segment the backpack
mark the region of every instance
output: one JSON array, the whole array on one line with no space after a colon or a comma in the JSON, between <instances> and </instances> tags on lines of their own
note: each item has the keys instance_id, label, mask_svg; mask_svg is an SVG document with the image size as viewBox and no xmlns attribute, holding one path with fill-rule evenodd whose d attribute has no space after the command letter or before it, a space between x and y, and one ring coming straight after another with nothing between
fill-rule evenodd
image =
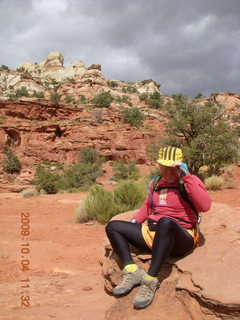
<instances>
[{"instance_id":1,"label":"backpack","mask_svg":"<svg viewBox=\"0 0 240 320\"><path fill-rule=\"evenodd\" d=\"M197 223L200 224L200 222L201 224L202 214L198 212L192 203L189 198L186 190L184 184L184 182L180 179L178 186L167 187L157 187L157 185L161 179L163 177L160 175L155 175L148 181L147 186L147 190L150 201L151 200L153 211L155 206L149 187L152 181L153 181L153 187L152 191L160 191L166 189L178 189L181 196L184 201L188 202L190 206L193 210L197 217ZM185 221L183 219L179 218L179 220Z\"/></svg>"}]
</instances>

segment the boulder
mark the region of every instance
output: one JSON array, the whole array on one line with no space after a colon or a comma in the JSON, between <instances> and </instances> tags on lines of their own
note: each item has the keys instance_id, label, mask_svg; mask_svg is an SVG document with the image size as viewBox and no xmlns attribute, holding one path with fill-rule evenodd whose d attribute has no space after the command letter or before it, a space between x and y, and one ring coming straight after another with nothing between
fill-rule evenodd
<instances>
[{"instance_id":1,"label":"boulder","mask_svg":"<svg viewBox=\"0 0 240 320\"><path fill-rule=\"evenodd\" d=\"M64 60L64 56L59 52L53 52L49 54L48 55L46 60L43 64L44 69L47 69L51 67L63 67Z\"/></svg>"},{"instance_id":2,"label":"boulder","mask_svg":"<svg viewBox=\"0 0 240 320\"><path fill-rule=\"evenodd\" d=\"M211 210L207 213L205 213L201 224L202 240L200 246L194 250L191 254L179 259L169 258L164 265L159 275L160 285L160 289L156 292L156 296L153 303L146 311L149 316L158 314L159 318L164 319L197 319L207 320L220 318L230 320L240 319L240 281L240 270L239 266L240 260L240 219L239 221L240 207L233 208L224 204L214 203ZM105 283L105 287L108 292L111 292L112 288L119 283L121 276L118 258L112 249L107 238L104 244L104 254L100 261L102 265L102 271ZM115 309L123 308L129 318L134 319L134 312L131 306L131 302L138 289L134 289L128 296L117 300L115 308L108 312L112 317L115 313ZM138 250L131 248L133 257L137 264L147 270L150 263L151 256ZM136 211L116 215L114 219L130 220Z\"/></svg>"}]
</instances>

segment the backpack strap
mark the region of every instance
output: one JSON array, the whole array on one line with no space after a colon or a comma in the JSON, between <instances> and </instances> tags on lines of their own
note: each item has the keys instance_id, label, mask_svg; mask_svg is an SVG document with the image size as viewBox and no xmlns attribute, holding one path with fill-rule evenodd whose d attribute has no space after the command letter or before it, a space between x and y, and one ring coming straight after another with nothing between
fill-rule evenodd
<instances>
[{"instance_id":1,"label":"backpack strap","mask_svg":"<svg viewBox=\"0 0 240 320\"><path fill-rule=\"evenodd\" d=\"M181 179L179 182L178 186L174 186L166 187L165 186L161 187L157 187L158 184L162 177L161 175L155 175L148 181L147 186L147 190L149 198L151 202L153 211L154 211L155 205L153 199L152 194L155 191L160 191L166 189L178 189L181 196L184 201L188 202L188 203L196 215L197 217L198 224L200 224L202 216L200 212L199 214L195 207L190 200L184 185L184 183ZM152 192L151 192L150 188L150 184L152 183L153 180Z\"/></svg>"}]
</instances>

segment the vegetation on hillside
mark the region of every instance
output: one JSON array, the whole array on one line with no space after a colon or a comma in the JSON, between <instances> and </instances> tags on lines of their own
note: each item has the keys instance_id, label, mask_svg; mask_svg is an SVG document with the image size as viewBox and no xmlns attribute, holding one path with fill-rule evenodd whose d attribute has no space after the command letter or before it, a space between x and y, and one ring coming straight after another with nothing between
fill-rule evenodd
<instances>
[{"instance_id":1,"label":"vegetation on hillside","mask_svg":"<svg viewBox=\"0 0 240 320\"><path fill-rule=\"evenodd\" d=\"M185 160L188 164L192 172L197 174L201 166L208 166L208 175L215 174L219 174L221 168L235 162L238 158L238 146L236 130L230 126L226 119L226 113L223 107L216 107L210 101L202 105L197 104L195 100L189 100L185 95L174 95L174 103L168 103L165 107L166 113L168 118L168 122L166 130L166 139L160 141L158 145L148 147L150 156L157 158L157 151L161 145L171 145L180 147L184 149Z\"/></svg>"},{"instance_id":2,"label":"vegetation on hillside","mask_svg":"<svg viewBox=\"0 0 240 320\"><path fill-rule=\"evenodd\" d=\"M123 181L112 191L104 190L101 186L96 186L91 189L89 194L83 203L82 202L75 212L76 216L76 220L79 222L83 222L87 220L96 220L103 224L107 223L112 217L119 213L139 208L142 204L146 196L146 192L145 187L146 182L147 181L143 180L136 182L129 180Z\"/></svg>"},{"instance_id":3,"label":"vegetation on hillside","mask_svg":"<svg viewBox=\"0 0 240 320\"><path fill-rule=\"evenodd\" d=\"M69 192L73 192L86 190L95 183L97 177L102 174L101 163L102 165L103 160L97 153L95 149L89 148L84 148L81 152L81 156L78 162L65 168L62 164L61 166L56 166L55 170L51 172L52 163L48 164L45 162L38 166L36 171L35 182L38 190L43 190L49 194L53 194L64 190Z\"/></svg>"},{"instance_id":4,"label":"vegetation on hillside","mask_svg":"<svg viewBox=\"0 0 240 320\"><path fill-rule=\"evenodd\" d=\"M4 151L4 155L5 157L2 164L3 166L3 170L7 173L11 174L15 173L19 173L21 169L21 163L19 159L14 153L11 149L7 149Z\"/></svg>"}]
</instances>

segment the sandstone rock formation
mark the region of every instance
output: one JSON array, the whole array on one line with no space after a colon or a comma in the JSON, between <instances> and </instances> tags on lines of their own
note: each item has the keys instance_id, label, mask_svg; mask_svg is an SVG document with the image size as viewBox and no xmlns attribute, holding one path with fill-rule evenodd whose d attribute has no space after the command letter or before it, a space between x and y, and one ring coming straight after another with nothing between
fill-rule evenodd
<instances>
[{"instance_id":1,"label":"sandstone rock formation","mask_svg":"<svg viewBox=\"0 0 240 320\"><path fill-rule=\"evenodd\" d=\"M3 150L10 147L21 160L22 164L22 170L29 169L34 171L33 166L44 160L68 163L72 163L78 161L80 149L84 147L94 147L108 162L121 159L127 160L136 160L138 165L149 165L150 161L146 153L147 146L156 141L162 136L167 120L163 112L149 108L146 102L140 99L140 93L147 93L160 92L160 84L152 80L146 80L133 83L105 79L101 70L101 65L95 64L88 67L81 61L74 62L64 68L64 56L57 51L49 54L45 60L38 64L30 62L22 63L16 71L0 68L0 160L3 160ZM208 98L200 99L201 104L211 99L216 105L224 104L228 111L228 116L234 116L236 121L234 125L239 125L239 113L240 95L229 93L217 93ZM122 125L122 108L137 107L145 116L141 129L138 129L126 124ZM92 99L102 92L109 92L114 100L109 108L99 108L92 103ZM54 92L60 99L58 103L52 102L51 97ZM164 102L171 102L172 98L162 95ZM0 161L0 175L2 170ZM24 94L18 92L24 90Z\"/></svg>"},{"instance_id":2,"label":"sandstone rock formation","mask_svg":"<svg viewBox=\"0 0 240 320\"><path fill-rule=\"evenodd\" d=\"M152 305L144 311L148 317L155 316L155 319L181 319L211 320L215 319L236 320L240 318L240 283L238 280L240 277L240 271L239 267L240 259L239 251L240 237L240 223L239 218L240 208L232 208L226 205L218 203L214 203L211 210L207 213L205 213L201 224L201 230L203 235L201 245L191 254L181 259L177 259L169 258L165 264L159 276L160 283L160 289L157 291L155 299ZM105 286L107 291L111 291L113 286L118 284L121 276L116 255L112 251L111 247L107 239L104 246L105 250L100 260L103 267L102 271L105 281ZM118 320L117 312L121 313L121 318L137 319L137 311L132 309L131 302L137 291L135 288L128 296L117 299L115 307L110 310L107 319L113 318ZM133 254L134 260L146 270L148 268L150 256L142 253L134 249ZM114 219L130 220L135 211L114 216Z\"/></svg>"},{"instance_id":3,"label":"sandstone rock formation","mask_svg":"<svg viewBox=\"0 0 240 320\"><path fill-rule=\"evenodd\" d=\"M37 92L42 92L45 94L50 89L55 89L60 86L59 93L61 93L61 86L65 84L69 84L77 83L81 86L88 83L89 84L94 85L95 83L100 85L102 89L110 89L107 85L107 81L103 76L101 69L101 65L97 64L93 64L87 68L82 61L73 62L68 66L64 68L64 56L58 52L53 52L48 55L46 59L38 64L37 63L27 62L21 63L16 71L0 69L0 99L7 99L9 95L14 94L16 90L22 87L26 87L30 94ZM137 89L139 93L159 91L160 85L152 80L148 80L144 82L138 82L134 85ZM124 84L119 82L121 88Z\"/></svg>"}]
</instances>

